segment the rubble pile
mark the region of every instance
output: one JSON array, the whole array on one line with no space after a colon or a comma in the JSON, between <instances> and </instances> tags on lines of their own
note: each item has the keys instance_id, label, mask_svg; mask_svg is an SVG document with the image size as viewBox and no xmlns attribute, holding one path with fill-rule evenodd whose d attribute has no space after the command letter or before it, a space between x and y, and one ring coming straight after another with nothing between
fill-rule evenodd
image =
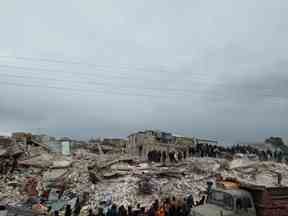
<instances>
[{"instance_id":1,"label":"rubble pile","mask_svg":"<svg viewBox=\"0 0 288 216\"><path fill-rule=\"evenodd\" d=\"M143 206L149 206L154 200L169 196L181 197L187 194L193 194L197 200L206 189L206 181L218 174L224 177L234 177L250 183L262 185L273 186L278 185L277 178L280 172L282 176L282 185L288 186L288 165L282 163L270 162L250 161L246 159L239 159L230 161L225 159L205 158L188 158L184 161L176 163L168 163L166 164L142 161L136 158L123 154L95 154L85 150L78 151L72 156L64 156L50 153L42 149L41 156L37 147L37 154L35 152L28 157L18 157L17 162L17 168L11 172L0 175L0 203L7 203L13 205L26 203L32 197L40 198L44 196L43 194L48 193L46 203L53 209L60 209L68 203L73 203L74 207L77 198L84 196L86 201L83 205L95 207L99 205L107 194L111 194L114 203L127 206L130 205L135 206L138 202ZM62 194L61 198L58 197L58 192ZM18 155L23 155L25 151Z\"/></svg>"}]
</instances>

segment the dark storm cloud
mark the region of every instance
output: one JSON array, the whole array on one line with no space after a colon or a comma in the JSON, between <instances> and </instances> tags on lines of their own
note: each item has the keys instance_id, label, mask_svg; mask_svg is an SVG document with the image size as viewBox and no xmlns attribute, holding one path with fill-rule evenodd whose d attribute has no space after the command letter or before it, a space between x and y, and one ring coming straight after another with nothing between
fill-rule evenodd
<instances>
[{"instance_id":1,"label":"dark storm cloud","mask_svg":"<svg viewBox=\"0 0 288 216\"><path fill-rule=\"evenodd\" d=\"M260 102L264 100L279 100L287 102L288 100L288 62L277 62L273 64L266 67L261 67L255 71L251 71L251 73L235 76L227 76L224 82L212 89L210 93L223 98L229 100L235 100L242 103L249 102Z\"/></svg>"}]
</instances>

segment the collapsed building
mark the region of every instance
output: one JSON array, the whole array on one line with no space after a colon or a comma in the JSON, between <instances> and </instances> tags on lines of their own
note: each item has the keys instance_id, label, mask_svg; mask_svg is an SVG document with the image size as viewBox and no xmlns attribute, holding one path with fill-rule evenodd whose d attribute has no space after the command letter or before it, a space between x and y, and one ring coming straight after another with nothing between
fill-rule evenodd
<instances>
[{"instance_id":1,"label":"collapsed building","mask_svg":"<svg viewBox=\"0 0 288 216\"><path fill-rule=\"evenodd\" d=\"M0 173L3 174L7 174L8 172L13 173L13 171L21 165L17 162L20 160L24 161L32 157L38 156L42 154L43 150L47 152L49 151L47 146L45 144L39 143L35 141L32 139L32 135L28 133L14 133L11 138L9 137L1 137L0 140L0 162L1 160L0 169Z\"/></svg>"},{"instance_id":2,"label":"collapsed building","mask_svg":"<svg viewBox=\"0 0 288 216\"><path fill-rule=\"evenodd\" d=\"M129 135L126 147L127 152L131 155L135 155L139 156L143 159L148 159L149 152L154 151L158 151L163 153L160 159L162 162L162 157L172 152L181 152L185 155L188 155L189 149L195 148L197 144L215 144L219 143L216 140L202 139L194 137L190 137L178 135L167 132L160 131L154 130L147 130L143 131L140 131Z\"/></svg>"},{"instance_id":3,"label":"collapsed building","mask_svg":"<svg viewBox=\"0 0 288 216\"><path fill-rule=\"evenodd\" d=\"M115 151L95 152L88 148L80 148L67 155L51 152L47 146L29 135L15 136L11 138L4 137L0 143L0 160L10 160L9 171L4 174L0 175L0 203L7 203L14 208L19 206L23 209L32 209L35 203L27 205L30 201L44 199L43 205L52 209L62 211L68 203L74 209L76 200L80 197L84 197L81 205L84 209L99 207L108 193L112 201L118 205L133 206L139 203L143 206L149 207L154 200L172 196L181 197L191 193L197 201L206 190L206 181L218 175L236 178L248 183L273 187L288 186L288 165L284 163L278 163L274 161L265 161L242 159L227 160L223 158L200 157L196 156L187 158L177 163L153 163L146 161L150 150L168 151L188 151L189 147L202 143L206 144L210 142L216 143L217 141L178 136L169 133L153 131L147 131L130 135L127 142L120 140L108 140L99 142L102 146L114 146ZM11 172L13 166L12 159L14 155L17 159L17 165L15 170ZM124 147L126 151L118 151Z\"/></svg>"},{"instance_id":4,"label":"collapsed building","mask_svg":"<svg viewBox=\"0 0 288 216\"><path fill-rule=\"evenodd\" d=\"M118 153L125 152L126 147L127 143L127 140L122 138L105 138L103 139L100 138L96 139L90 139L88 143L89 149L95 153L102 153L100 154L109 153Z\"/></svg>"},{"instance_id":5,"label":"collapsed building","mask_svg":"<svg viewBox=\"0 0 288 216\"><path fill-rule=\"evenodd\" d=\"M19 156L20 155L22 154L22 151L17 149L15 149L15 144L12 139L11 139L7 137L0 137L0 175L4 175L11 171L13 165Z\"/></svg>"},{"instance_id":6,"label":"collapsed building","mask_svg":"<svg viewBox=\"0 0 288 216\"><path fill-rule=\"evenodd\" d=\"M131 155L137 155L144 159L148 159L148 153L154 150L162 152L166 152L167 156L171 151L189 151L189 147L193 146L195 143L194 137L187 137L175 135L171 133L149 130L144 131L140 131L136 133L131 134L128 136L128 140L126 148L128 153Z\"/></svg>"}]
</instances>

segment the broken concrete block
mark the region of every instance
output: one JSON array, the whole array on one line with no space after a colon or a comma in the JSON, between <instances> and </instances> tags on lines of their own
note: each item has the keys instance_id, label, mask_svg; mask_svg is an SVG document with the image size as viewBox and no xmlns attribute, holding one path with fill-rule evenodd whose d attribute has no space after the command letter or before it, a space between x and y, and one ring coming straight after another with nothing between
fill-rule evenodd
<instances>
[{"instance_id":1,"label":"broken concrete block","mask_svg":"<svg viewBox=\"0 0 288 216\"><path fill-rule=\"evenodd\" d=\"M63 160L59 161L53 161L52 167L50 168L56 169L67 168L71 167L72 163L71 161L66 160Z\"/></svg>"}]
</instances>

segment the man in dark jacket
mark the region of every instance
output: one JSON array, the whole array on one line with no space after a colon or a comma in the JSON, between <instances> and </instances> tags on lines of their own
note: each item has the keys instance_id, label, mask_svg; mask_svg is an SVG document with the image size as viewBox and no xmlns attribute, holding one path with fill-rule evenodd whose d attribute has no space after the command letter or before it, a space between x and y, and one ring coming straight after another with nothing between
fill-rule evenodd
<instances>
[{"instance_id":1,"label":"man in dark jacket","mask_svg":"<svg viewBox=\"0 0 288 216\"><path fill-rule=\"evenodd\" d=\"M119 216L118 213L116 204L113 204L111 208L111 209L108 210L107 215L108 216Z\"/></svg>"},{"instance_id":2,"label":"man in dark jacket","mask_svg":"<svg viewBox=\"0 0 288 216\"><path fill-rule=\"evenodd\" d=\"M67 205L65 211L65 216L72 216L72 212L71 207L70 205Z\"/></svg>"},{"instance_id":3,"label":"man in dark jacket","mask_svg":"<svg viewBox=\"0 0 288 216\"><path fill-rule=\"evenodd\" d=\"M141 209L141 205L138 203L135 210L133 212L133 216L138 216L140 213Z\"/></svg>"},{"instance_id":4,"label":"man in dark jacket","mask_svg":"<svg viewBox=\"0 0 288 216\"><path fill-rule=\"evenodd\" d=\"M104 209L103 208L99 208L98 210L98 214L95 216L105 216L104 211Z\"/></svg>"},{"instance_id":5,"label":"man in dark jacket","mask_svg":"<svg viewBox=\"0 0 288 216\"><path fill-rule=\"evenodd\" d=\"M127 216L127 211L123 205L121 205L118 210L118 212L119 216Z\"/></svg>"},{"instance_id":6,"label":"man in dark jacket","mask_svg":"<svg viewBox=\"0 0 288 216\"><path fill-rule=\"evenodd\" d=\"M133 214L132 210L132 206L128 206L128 216L132 216Z\"/></svg>"},{"instance_id":7,"label":"man in dark jacket","mask_svg":"<svg viewBox=\"0 0 288 216\"><path fill-rule=\"evenodd\" d=\"M159 202L160 201L156 200L155 201L152 205L148 211L148 216L155 216L157 211L159 207Z\"/></svg>"}]
</instances>

